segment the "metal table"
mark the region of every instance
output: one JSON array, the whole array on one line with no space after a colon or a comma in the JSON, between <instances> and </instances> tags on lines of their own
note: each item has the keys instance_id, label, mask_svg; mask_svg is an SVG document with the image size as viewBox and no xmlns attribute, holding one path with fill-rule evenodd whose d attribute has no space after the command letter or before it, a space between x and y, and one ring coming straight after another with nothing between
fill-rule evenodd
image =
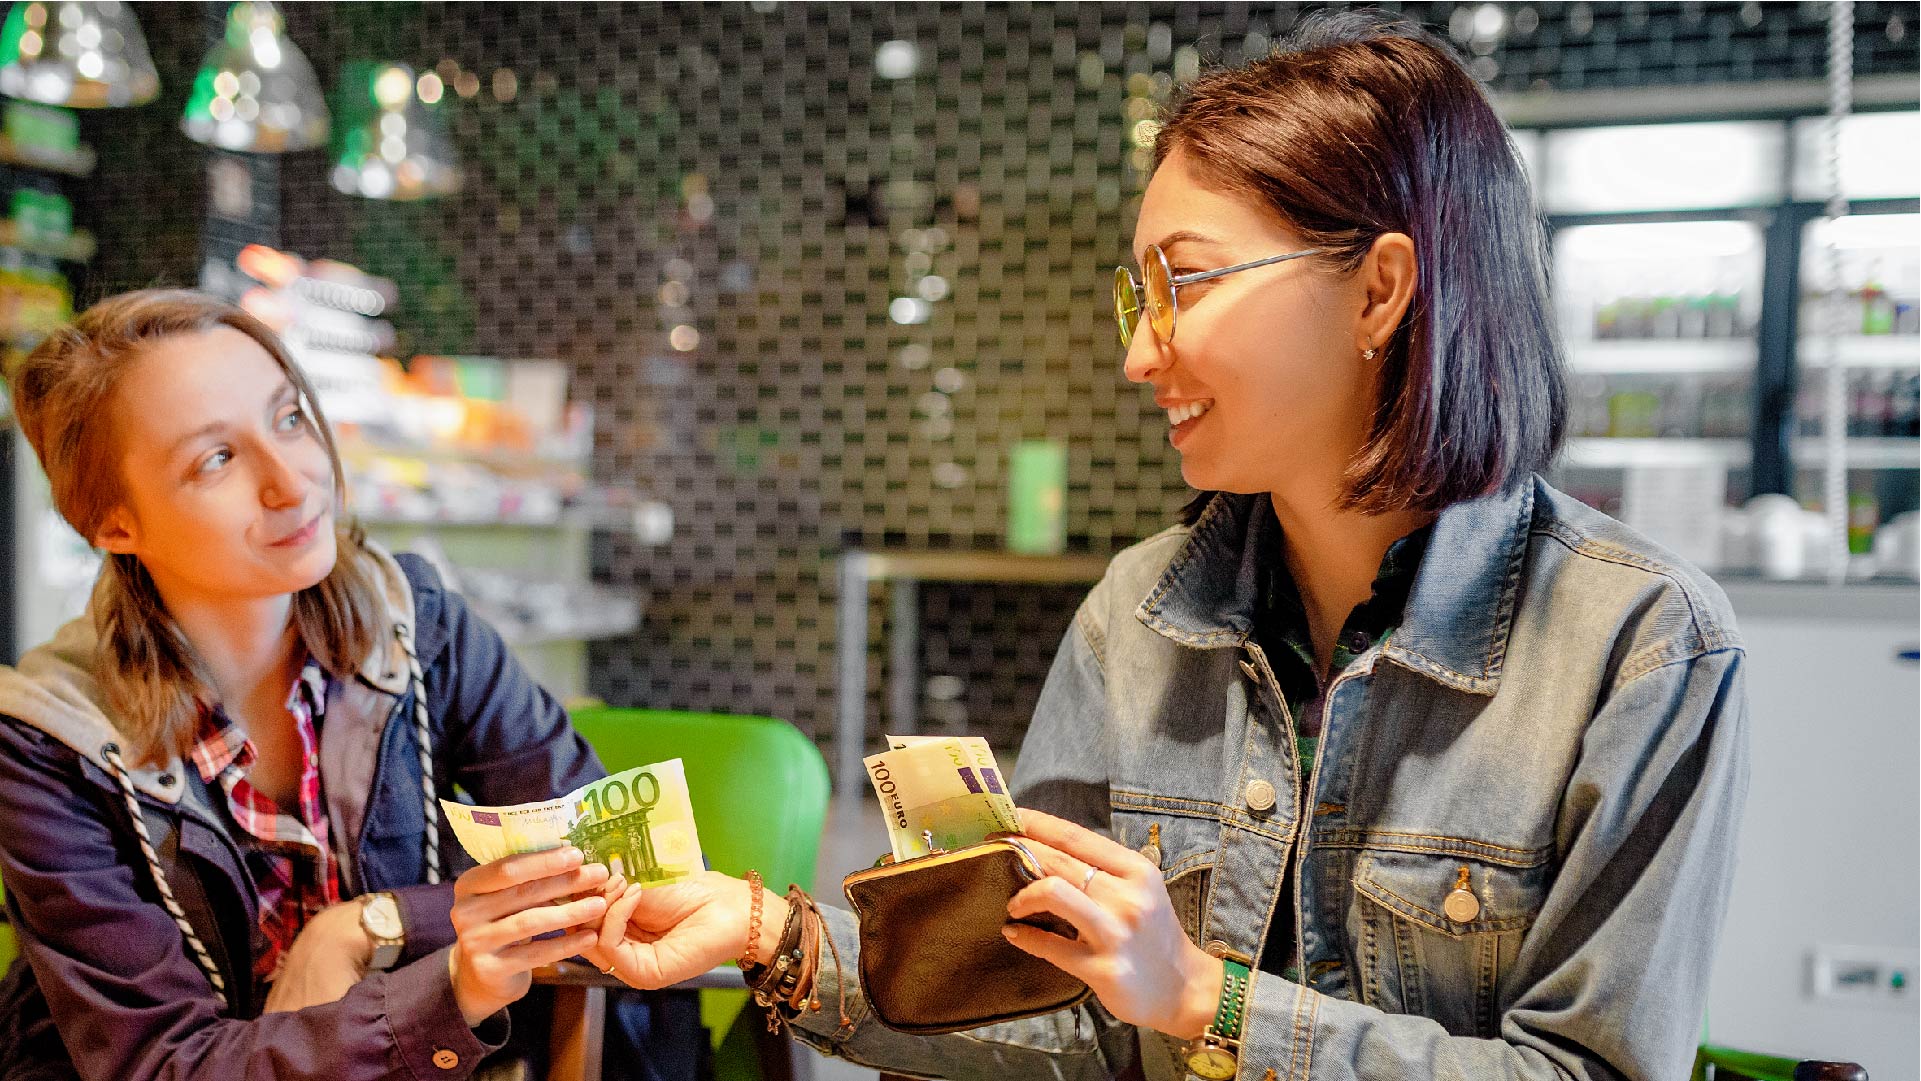
<instances>
[{"instance_id":1,"label":"metal table","mask_svg":"<svg viewBox=\"0 0 1921 1081\"><path fill-rule=\"evenodd\" d=\"M534 983L555 987L554 1024L550 1037L549 1081L599 1081L603 1076L603 1048L607 990L625 989L627 985L581 961L567 960L534 971ZM768 1033L758 1018L749 1018L762 1068L762 1076L769 1081L805 1081L812 1077L814 1052L781 1033ZM740 990L745 986L740 969L728 964L673 986L675 990L706 988ZM617 1068L612 1075L624 1077L625 1069ZM757 1011L750 1001L748 1010Z\"/></svg>"},{"instance_id":2,"label":"metal table","mask_svg":"<svg viewBox=\"0 0 1921 1081\"><path fill-rule=\"evenodd\" d=\"M850 799L863 790L866 713L869 584L879 583L890 593L887 622L887 698L882 717L887 730L908 735L917 728L919 623L919 582L926 581L1029 584L1070 584L1095 582L1104 574L1110 556L1089 554L1038 556L996 551L848 550L840 556L837 642L839 663L834 784L836 799Z\"/></svg>"}]
</instances>

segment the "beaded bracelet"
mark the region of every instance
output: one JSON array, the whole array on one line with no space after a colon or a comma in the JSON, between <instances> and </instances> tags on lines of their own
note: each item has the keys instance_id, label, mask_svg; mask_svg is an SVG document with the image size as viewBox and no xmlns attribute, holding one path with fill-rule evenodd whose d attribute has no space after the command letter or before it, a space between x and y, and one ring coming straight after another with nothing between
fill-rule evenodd
<instances>
[{"instance_id":1,"label":"beaded bracelet","mask_svg":"<svg viewBox=\"0 0 1921 1081\"><path fill-rule=\"evenodd\" d=\"M755 965L755 956L759 949L763 907L763 880L758 871L749 868L746 872L746 880L750 890L750 914L748 935L745 949L736 963L744 972Z\"/></svg>"}]
</instances>

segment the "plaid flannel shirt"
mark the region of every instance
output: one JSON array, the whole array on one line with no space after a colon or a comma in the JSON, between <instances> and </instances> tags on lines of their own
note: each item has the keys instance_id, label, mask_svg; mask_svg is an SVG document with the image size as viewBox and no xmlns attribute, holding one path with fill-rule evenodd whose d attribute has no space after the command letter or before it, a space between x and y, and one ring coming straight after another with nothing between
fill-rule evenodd
<instances>
[{"instance_id":1,"label":"plaid flannel shirt","mask_svg":"<svg viewBox=\"0 0 1921 1081\"><path fill-rule=\"evenodd\" d=\"M315 913L340 900L338 868L331 850L319 763L318 732L324 716L328 678L315 660L307 659L284 704L294 720L302 755L296 808L284 810L245 779L258 755L245 732L218 707L207 712L189 758L205 783L217 782L226 794L228 809L242 833L238 839L259 894L259 922L265 946L254 958L253 975L258 984L272 981L296 936Z\"/></svg>"}]
</instances>

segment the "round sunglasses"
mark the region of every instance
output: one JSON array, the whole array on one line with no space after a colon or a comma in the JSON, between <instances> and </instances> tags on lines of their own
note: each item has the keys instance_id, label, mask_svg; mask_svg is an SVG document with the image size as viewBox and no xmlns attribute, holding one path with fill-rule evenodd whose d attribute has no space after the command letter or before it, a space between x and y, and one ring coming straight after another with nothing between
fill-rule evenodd
<instances>
[{"instance_id":1,"label":"round sunglasses","mask_svg":"<svg viewBox=\"0 0 1921 1081\"><path fill-rule=\"evenodd\" d=\"M1283 254L1213 270L1175 276L1164 251L1159 245L1149 245L1144 254L1139 281L1127 266L1115 267L1114 304L1122 345L1129 347L1144 308L1154 332L1163 343L1171 343L1176 329L1178 313L1177 289L1181 287L1238 272L1320 253L1323 249L1311 249Z\"/></svg>"}]
</instances>

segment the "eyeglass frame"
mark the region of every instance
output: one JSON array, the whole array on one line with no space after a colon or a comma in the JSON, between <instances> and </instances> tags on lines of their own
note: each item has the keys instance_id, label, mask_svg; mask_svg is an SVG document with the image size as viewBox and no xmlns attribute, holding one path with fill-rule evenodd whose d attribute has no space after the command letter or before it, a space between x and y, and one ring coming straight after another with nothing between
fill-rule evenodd
<instances>
[{"instance_id":1,"label":"eyeglass frame","mask_svg":"<svg viewBox=\"0 0 1921 1081\"><path fill-rule=\"evenodd\" d=\"M1162 340L1163 344L1170 344L1178 327L1178 289L1183 286L1210 280L1241 271L1279 263L1311 255L1321 254L1326 250L1317 248L1282 254L1211 270L1175 276L1160 244L1149 245L1144 254L1159 261L1167 273L1172 316L1170 329ZM1136 313L1133 328L1127 325L1117 300L1115 313L1124 349L1131 347L1131 339L1142 315L1146 315L1153 333L1160 338L1159 330L1153 327L1152 315L1146 311L1148 296L1143 279L1136 277L1132 269L1123 264L1116 267L1117 283L1123 274L1137 302L1132 310Z\"/></svg>"}]
</instances>

